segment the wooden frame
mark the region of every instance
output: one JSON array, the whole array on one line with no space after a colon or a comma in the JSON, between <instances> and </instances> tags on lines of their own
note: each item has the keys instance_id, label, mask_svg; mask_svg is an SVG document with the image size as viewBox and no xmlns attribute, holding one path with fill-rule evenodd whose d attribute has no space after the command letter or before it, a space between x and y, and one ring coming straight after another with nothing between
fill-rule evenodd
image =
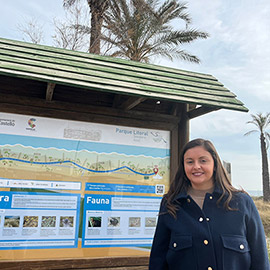
<instances>
[{"instance_id":1,"label":"wooden frame","mask_svg":"<svg viewBox=\"0 0 270 270\"><path fill-rule=\"evenodd\" d=\"M148 262L149 258L146 256L144 257L114 257L87 259L88 258L80 259L68 259L60 260L62 259L54 260L38 260L16 261L17 262L12 261L0 262L0 268L8 270L15 270L19 269L22 270L44 270L51 269L49 270L58 269L58 270L63 269L67 270L70 269L82 269L113 270L148 270Z\"/></svg>"}]
</instances>

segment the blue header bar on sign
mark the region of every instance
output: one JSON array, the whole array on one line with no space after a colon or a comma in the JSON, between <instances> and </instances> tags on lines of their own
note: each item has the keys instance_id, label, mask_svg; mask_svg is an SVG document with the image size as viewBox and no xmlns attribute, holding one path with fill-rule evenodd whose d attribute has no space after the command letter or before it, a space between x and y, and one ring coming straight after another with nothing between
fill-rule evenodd
<instances>
[{"instance_id":1,"label":"blue header bar on sign","mask_svg":"<svg viewBox=\"0 0 270 270\"><path fill-rule=\"evenodd\" d=\"M97 191L116 192L122 192L141 193L148 193L155 194L155 186L141 185L135 185L119 184L115 184L97 183L86 183L85 190L88 191Z\"/></svg>"}]
</instances>

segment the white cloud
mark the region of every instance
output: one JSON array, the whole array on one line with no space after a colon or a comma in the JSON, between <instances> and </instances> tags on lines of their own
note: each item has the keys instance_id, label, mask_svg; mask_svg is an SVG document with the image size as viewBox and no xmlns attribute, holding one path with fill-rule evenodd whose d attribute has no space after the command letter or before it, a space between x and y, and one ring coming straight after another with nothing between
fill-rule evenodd
<instances>
[{"instance_id":1,"label":"white cloud","mask_svg":"<svg viewBox=\"0 0 270 270\"><path fill-rule=\"evenodd\" d=\"M229 0L225 1L214 1L210 0L200 1L189 1L189 11L194 19L194 26L202 30L208 31L211 35L209 39L197 41L190 46L186 47L188 51L197 55L201 58L202 64L198 66L193 64L183 63L172 63L167 62L166 65L172 65L175 67L199 72L212 74L228 88L238 96L240 100L253 110L269 110L270 94L270 32L269 28L270 22L270 2L267 0L251 1L253 0L237 1Z\"/></svg>"},{"instance_id":2,"label":"white cloud","mask_svg":"<svg viewBox=\"0 0 270 270\"><path fill-rule=\"evenodd\" d=\"M241 112L232 111L224 110L219 111L210 113L200 117L191 120L190 122L191 130L193 134L200 134L202 137L211 135L214 131L215 136L222 136L239 134L243 135L246 131L246 123L250 118L248 114Z\"/></svg>"}]
</instances>

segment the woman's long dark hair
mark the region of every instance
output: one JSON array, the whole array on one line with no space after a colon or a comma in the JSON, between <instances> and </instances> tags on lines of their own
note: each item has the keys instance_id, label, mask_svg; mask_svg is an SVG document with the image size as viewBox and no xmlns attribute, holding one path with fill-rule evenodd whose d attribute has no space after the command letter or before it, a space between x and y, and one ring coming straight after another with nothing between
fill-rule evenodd
<instances>
[{"instance_id":1,"label":"woman's long dark hair","mask_svg":"<svg viewBox=\"0 0 270 270\"><path fill-rule=\"evenodd\" d=\"M187 143L184 147L181 154L179 167L174 179L171 183L168 193L165 196L165 202L167 206L168 213L176 218L176 212L180 206L174 201L177 195L182 192L186 192L191 185L191 184L185 173L184 166L184 156L187 151L188 150L195 147L200 146L210 153L214 161L214 171L213 175L214 181L214 185L222 189L222 194L217 202L220 203L223 198L225 198L224 207L228 210L234 210L229 205L230 202L234 193L238 192L242 192L242 190L239 190L233 187L225 169L224 168L216 150L214 146L210 141L202 139L196 139Z\"/></svg>"}]
</instances>

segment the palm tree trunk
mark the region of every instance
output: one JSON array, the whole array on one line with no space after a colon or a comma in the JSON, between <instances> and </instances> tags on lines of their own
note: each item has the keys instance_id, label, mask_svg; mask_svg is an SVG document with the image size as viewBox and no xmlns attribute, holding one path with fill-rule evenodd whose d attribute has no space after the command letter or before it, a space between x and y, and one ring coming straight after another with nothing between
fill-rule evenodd
<instances>
[{"instance_id":1,"label":"palm tree trunk","mask_svg":"<svg viewBox=\"0 0 270 270\"><path fill-rule=\"evenodd\" d=\"M266 201L270 201L270 196L269 177L269 172L268 163L268 159L267 155L265 138L263 133L262 132L260 138L261 146L262 164L262 172L263 190L263 200Z\"/></svg>"},{"instance_id":2,"label":"palm tree trunk","mask_svg":"<svg viewBox=\"0 0 270 270\"><path fill-rule=\"evenodd\" d=\"M91 17L91 24L90 41L89 52L92 53L96 54L100 54L101 33L102 26L103 22L103 15L108 5L108 0L88 0L88 4L90 9Z\"/></svg>"}]
</instances>

